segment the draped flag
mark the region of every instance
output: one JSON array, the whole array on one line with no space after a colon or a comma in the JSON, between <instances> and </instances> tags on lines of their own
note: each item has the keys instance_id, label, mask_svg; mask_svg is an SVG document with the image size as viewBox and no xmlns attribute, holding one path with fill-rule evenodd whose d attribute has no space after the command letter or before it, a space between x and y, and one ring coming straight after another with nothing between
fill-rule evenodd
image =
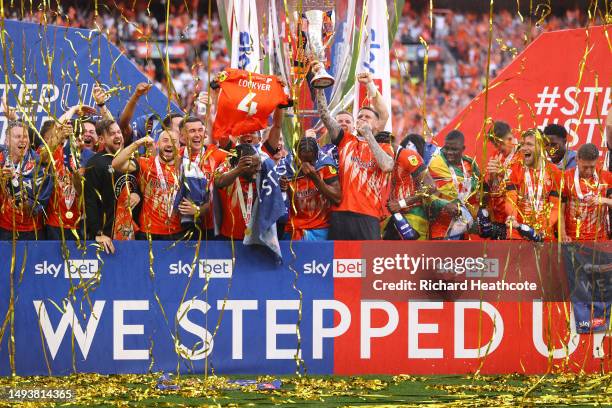
<instances>
[{"instance_id":1,"label":"draped flag","mask_svg":"<svg viewBox=\"0 0 612 408\"><path fill-rule=\"evenodd\" d=\"M275 168L275 164L271 159L261 156L262 164L262 168L257 177L258 198L255 202L253 208L253 216L243 242L246 246L255 244L266 246L274 253L277 260L281 262L282 256L277 234L277 228L276 224L277 220L285 215L287 211L280 187L279 178Z\"/></svg>"},{"instance_id":2,"label":"draped flag","mask_svg":"<svg viewBox=\"0 0 612 408\"><path fill-rule=\"evenodd\" d=\"M231 67L253 72L261 73L259 28L257 14L257 9L255 0L234 0L230 4L232 20L230 25L232 45L231 52Z\"/></svg>"},{"instance_id":3,"label":"draped flag","mask_svg":"<svg viewBox=\"0 0 612 408\"><path fill-rule=\"evenodd\" d=\"M11 163L9 153L8 147L4 146L0 146L0 168L7 168L16 164L14 175L4 188L7 194L11 195L16 204L23 203L24 207L18 204L20 208L32 208L32 215L37 215L44 211L52 194L53 188L53 180L47 171L46 167L41 161L39 155L31 149L26 150L21 163L15 164Z\"/></svg>"},{"instance_id":4,"label":"draped flag","mask_svg":"<svg viewBox=\"0 0 612 408\"><path fill-rule=\"evenodd\" d=\"M391 107L390 70L388 24L389 20L387 6L386 2L366 0L366 9L364 15L365 23L362 22L362 37L360 46L356 73L369 72L372 74L375 84L381 93L389 111ZM354 107L353 111L356 112L363 106L368 104L366 87L361 84L356 84ZM391 131L391 118L390 116L385 129Z\"/></svg>"}]
</instances>

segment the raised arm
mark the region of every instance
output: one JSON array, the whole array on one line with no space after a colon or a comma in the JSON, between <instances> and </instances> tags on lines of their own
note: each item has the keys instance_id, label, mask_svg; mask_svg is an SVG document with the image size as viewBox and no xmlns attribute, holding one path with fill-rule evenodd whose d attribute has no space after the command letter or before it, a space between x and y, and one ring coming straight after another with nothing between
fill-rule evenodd
<instances>
[{"instance_id":1,"label":"raised arm","mask_svg":"<svg viewBox=\"0 0 612 408\"><path fill-rule=\"evenodd\" d=\"M277 107L274 113L273 118L273 123L268 133L268 135L264 143L268 145L268 147L274 151L277 150L280 143L281 137L281 129L284 113L283 109Z\"/></svg>"},{"instance_id":2,"label":"raised arm","mask_svg":"<svg viewBox=\"0 0 612 408\"><path fill-rule=\"evenodd\" d=\"M379 118L375 127L374 132L376 132L384 130L389 118L389 110L373 80L371 73L367 72L357 74L357 79L359 83L363 83L366 86L368 97L371 101L372 107L379 113Z\"/></svg>"},{"instance_id":3,"label":"raised arm","mask_svg":"<svg viewBox=\"0 0 612 408\"><path fill-rule=\"evenodd\" d=\"M114 170L119 172L126 173L135 171L136 167L134 163L131 159L132 155L143 145L153 145L154 141L152 138L148 136L140 139L121 150L117 153L112 162L112 166Z\"/></svg>"},{"instance_id":4,"label":"raised arm","mask_svg":"<svg viewBox=\"0 0 612 408\"><path fill-rule=\"evenodd\" d=\"M215 186L219 188L224 188L230 185L248 168L252 165L255 156L241 156L236 167L230 170L223 173L217 173L215 176Z\"/></svg>"},{"instance_id":5,"label":"raised arm","mask_svg":"<svg viewBox=\"0 0 612 408\"><path fill-rule=\"evenodd\" d=\"M318 112L321 119L327 129L331 140L333 144L336 141L340 133L341 128L337 121L331 116L325 95L322 89L315 89L315 95L317 107ZM314 62L311 68L313 73L317 73L322 67L321 62Z\"/></svg>"},{"instance_id":6,"label":"raised arm","mask_svg":"<svg viewBox=\"0 0 612 408\"><path fill-rule=\"evenodd\" d=\"M386 153L375 139L375 138L372 132L372 128L367 124L362 125L362 127L358 128L358 133L363 136L366 140L371 150L380 169L384 172L391 172L394 167L394 161L393 157Z\"/></svg>"},{"instance_id":7,"label":"raised arm","mask_svg":"<svg viewBox=\"0 0 612 408\"><path fill-rule=\"evenodd\" d=\"M151 88L153 84L143 82L138 84L134 93L130 98L123 111L119 119L118 123L124 137L124 141L126 146L132 142L133 136L133 130L130 125L130 121L131 121L134 115L137 104L141 96L145 95Z\"/></svg>"},{"instance_id":8,"label":"raised arm","mask_svg":"<svg viewBox=\"0 0 612 408\"><path fill-rule=\"evenodd\" d=\"M81 116L95 114L95 109L88 106L75 105L71 107L59 118L57 123L55 123L50 131L50 138L43 145L40 152L41 161L45 163L49 162L55 151L69 136L73 129L72 126L65 123L75 115L79 115Z\"/></svg>"},{"instance_id":9,"label":"raised arm","mask_svg":"<svg viewBox=\"0 0 612 408\"><path fill-rule=\"evenodd\" d=\"M92 92L94 100L96 104L99 108L101 116L105 119L115 120L112 114L105 104L109 97L103 88L102 88L96 84L93 88Z\"/></svg>"}]
</instances>

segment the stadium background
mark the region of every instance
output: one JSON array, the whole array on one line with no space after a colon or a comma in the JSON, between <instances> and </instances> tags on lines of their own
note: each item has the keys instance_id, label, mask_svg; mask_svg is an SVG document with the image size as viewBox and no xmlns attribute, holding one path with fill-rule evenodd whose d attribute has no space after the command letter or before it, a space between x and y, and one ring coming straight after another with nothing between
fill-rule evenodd
<instances>
[{"instance_id":1,"label":"stadium background","mask_svg":"<svg viewBox=\"0 0 612 408\"><path fill-rule=\"evenodd\" d=\"M422 121L418 94L422 96L422 60L418 58L420 44L417 37L422 36L440 49L440 62L431 58L427 98L428 123L434 132L441 130L482 88L484 77L483 62L487 52L485 39L488 34L487 7L474 7L472 2L436 2L435 20L440 32L433 33L428 30L429 13L426 2L413 2L405 7L392 52L396 59L392 66L394 100L404 102L393 107L393 116L402 119L394 121L394 131L400 135L408 129L419 131ZM209 72L205 64L197 64L208 58L206 33L213 32L211 73L229 64L222 33L215 15L210 26L206 2L194 2L187 7L184 1L171 5L170 20L165 17L165 6L151 5L149 14L141 3L122 5L118 2L107 8L99 2L99 17L94 20L93 11L75 2L71 10L68 2L62 4L62 15L51 13L46 18L40 13L24 13L24 9L11 11L14 17L31 21L90 28L96 23L108 30L109 38L128 54L163 91L184 106L191 105L193 95L194 75L207 82ZM507 376L492 387L492 379L485 377L450 379L435 380L412 377L383 377L379 379L351 380L345 382L323 379L288 379L297 391L279 395L277 400L264 398L265 402L289 402L290 398L322 399L334 404L334 391L346 398L337 402L350 404L356 395L369 402L386 400L363 394L363 388L379 393L386 383L403 385L399 388L386 388L391 403L450 402L468 405L478 403L495 405L508 404L609 402L609 376L595 377L566 374L546 377ZM537 16L522 22L511 2L496 2L495 28L493 54L492 77L523 48L523 35L531 40L544 31L584 26L587 3L564 2L559 8L557 2L542 24L536 24ZM108 400L121 395L138 399L143 397L142 390L148 390L156 376L103 378ZM164 38L168 26L168 36L173 40L172 81L171 87L157 57L146 61L139 57L139 46ZM199 379L187 378L181 397L201 396L205 384L212 385L213 376L207 382L198 383ZM94 376L73 380L84 389L101 380ZM477 401L468 393L461 393L466 389L477 393L488 392L484 401ZM92 394L87 402L102 403L108 402ZM193 20L187 9L197 9L200 17ZM564 400L557 396L560 388L572 398ZM454 393L452 397L435 397L442 391ZM240 395L246 404L253 397ZM59 380L45 380L46 386ZM399 89L400 83L404 83L404 93ZM30 385L44 380L32 379ZM131 384L122 388L118 382ZM417 381L419 386L407 386ZM169 399L174 403L186 401ZM415 397L419 392L426 397Z\"/></svg>"}]
</instances>

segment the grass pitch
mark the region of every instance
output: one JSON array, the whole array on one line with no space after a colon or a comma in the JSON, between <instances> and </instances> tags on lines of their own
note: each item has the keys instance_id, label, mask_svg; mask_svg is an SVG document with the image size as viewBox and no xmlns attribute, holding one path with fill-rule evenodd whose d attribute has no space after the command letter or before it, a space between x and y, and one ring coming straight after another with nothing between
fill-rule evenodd
<instances>
[{"instance_id":1,"label":"grass pitch","mask_svg":"<svg viewBox=\"0 0 612 408\"><path fill-rule=\"evenodd\" d=\"M0 406L65 407L91 406L96 407L150 407L154 406L177 407L196 406L229 407L280 406L314 406L318 407L371 406L441 407L446 406L469 407L529 406L612 406L612 374L598 375L552 374L541 376L508 375L502 376L374 376L352 377L328 376L278 376L274 377L232 376L182 376L173 380L181 389L174 391L161 391L156 388L158 374L104 376L93 374L78 374L66 377L0 377L0 389L11 387L23 389L46 388L70 388L76 392L76 398L71 401L11 401L0 398ZM259 391L252 387L239 388L228 383L228 379L282 380L282 386L280 390Z\"/></svg>"}]
</instances>

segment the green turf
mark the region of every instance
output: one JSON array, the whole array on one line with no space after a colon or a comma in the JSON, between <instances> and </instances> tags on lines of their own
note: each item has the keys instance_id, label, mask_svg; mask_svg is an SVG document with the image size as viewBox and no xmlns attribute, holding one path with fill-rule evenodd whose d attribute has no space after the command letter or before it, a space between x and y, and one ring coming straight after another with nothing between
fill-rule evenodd
<instances>
[{"instance_id":1,"label":"green turf","mask_svg":"<svg viewBox=\"0 0 612 408\"><path fill-rule=\"evenodd\" d=\"M204 381L204 376L183 376L175 381L181 386L181 390L163 392L155 389L155 375L103 376L81 374L69 377L36 377L17 379L0 378L0 386L41 387L51 388L70 383L76 389L77 399L71 403L36 403L29 406L54 406L73 407L82 406L105 407L123 406L136 407L165 406L171 407L184 406L296 406L330 407L343 406L456 406L475 407L524 406L612 406L612 375L583 375L563 374L543 376L429 376L425 377L403 376L366 376L362 377L312 376L299 378L295 376L266 377L266 379L279 378L283 381L282 389L275 391L256 391L251 389L229 390L223 385L226 377L211 377ZM233 376L229 378L257 378L246 376Z\"/></svg>"}]
</instances>

